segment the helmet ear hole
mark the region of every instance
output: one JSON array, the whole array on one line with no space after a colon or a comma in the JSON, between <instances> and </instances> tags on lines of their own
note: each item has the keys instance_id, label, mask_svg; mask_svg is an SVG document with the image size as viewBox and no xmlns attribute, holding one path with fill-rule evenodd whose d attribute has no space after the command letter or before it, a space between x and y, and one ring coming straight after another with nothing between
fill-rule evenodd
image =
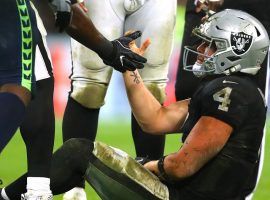
<instances>
[{"instance_id":1,"label":"helmet ear hole","mask_svg":"<svg viewBox=\"0 0 270 200\"><path fill-rule=\"evenodd\" d=\"M255 25L256 33L257 31L257 36L258 38L261 34L257 27Z\"/></svg>"}]
</instances>

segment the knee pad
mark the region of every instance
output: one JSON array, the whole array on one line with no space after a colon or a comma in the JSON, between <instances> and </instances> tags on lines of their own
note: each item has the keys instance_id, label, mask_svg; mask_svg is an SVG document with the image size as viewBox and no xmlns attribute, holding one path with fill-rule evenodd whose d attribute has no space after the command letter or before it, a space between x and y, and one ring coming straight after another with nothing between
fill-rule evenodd
<instances>
[{"instance_id":1,"label":"knee pad","mask_svg":"<svg viewBox=\"0 0 270 200\"><path fill-rule=\"evenodd\" d=\"M90 82L77 81L73 81L72 84L72 90L70 94L70 95L72 98L83 106L89 108L99 108L105 104L104 99L107 91L108 85L109 84L96 83Z\"/></svg>"},{"instance_id":2,"label":"knee pad","mask_svg":"<svg viewBox=\"0 0 270 200\"><path fill-rule=\"evenodd\" d=\"M86 152L92 152L92 151L94 147L93 142L87 139L81 138L73 138L68 140L64 143L62 148L66 149L66 151L73 152L79 155L89 154L88 155L90 154Z\"/></svg>"},{"instance_id":3,"label":"knee pad","mask_svg":"<svg viewBox=\"0 0 270 200\"><path fill-rule=\"evenodd\" d=\"M81 163L81 165L85 165L84 166L88 164L87 162L91 153L93 150L94 146L93 142L87 139L81 138L72 138L65 142L64 142L63 146L59 149L65 156L69 156L75 163Z\"/></svg>"},{"instance_id":4,"label":"knee pad","mask_svg":"<svg viewBox=\"0 0 270 200\"><path fill-rule=\"evenodd\" d=\"M166 83L155 83L148 82L144 83L145 85L148 89L153 95L162 105L165 100L166 96L165 88L166 90Z\"/></svg>"},{"instance_id":5,"label":"knee pad","mask_svg":"<svg viewBox=\"0 0 270 200\"><path fill-rule=\"evenodd\" d=\"M53 158L53 166L58 165L63 165L60 163L65 163L65 165L68 165L69 169L73 171L77 171L82 173L82 176L86 170L87 166L88 166L89 158L94 147L93 142L89 140L81 138L73 138L63 143L64 144L54 153Z\"/></svg>"}]
</instances>

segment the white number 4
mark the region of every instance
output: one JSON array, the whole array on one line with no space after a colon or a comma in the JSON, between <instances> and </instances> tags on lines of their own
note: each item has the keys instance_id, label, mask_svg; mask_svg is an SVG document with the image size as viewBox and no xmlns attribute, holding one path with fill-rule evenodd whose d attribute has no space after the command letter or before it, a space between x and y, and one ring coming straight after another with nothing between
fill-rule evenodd
<instances>
[{"instance_id":1,"label":"white number 4","mask_svg":"<svg viewBox=\"0 0 270 200\"><path fill-rule=\"evenodd\" d=\"M226 112L228 111L228 105L231 103L230 96L232 89L233 88L227 87L219 91L214 94L213 95L213 99L216 101L221 103L218 107L218 109Z\"/></svg>"}]
</instances>

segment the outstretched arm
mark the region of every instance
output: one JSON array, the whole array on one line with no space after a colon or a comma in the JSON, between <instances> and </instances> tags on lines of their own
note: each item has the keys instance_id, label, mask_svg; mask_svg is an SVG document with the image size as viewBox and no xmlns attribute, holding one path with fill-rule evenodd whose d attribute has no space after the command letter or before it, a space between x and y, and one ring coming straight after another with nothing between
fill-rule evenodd
<instances>
[{"instance_id":1,"label":"outstretched arm","mask_svg":"<svg viewBox=\"0 0 270 200\"><path fill-rule=\"evenodd\" d=\"M143 63L145 63L146 59L134 53L129 49L128 44L131 41L141 36L141 33L138 31L133 34L132 33L132 37L122 37L112 41L107 40L96 28L89 17L87 16L86 11L82 4L78 2L80 0L70 0L70 5L68 4L68 0L52 0L51 4L55 13L56 19L56 24L59 28L60 32L64 30L73 38L85 46L94 51L102 58L104 63L113 67L118 71L123 72L127 70L131 70L133 71L137 68L143 68Z\"/></svg>"},{"instance_id":2,"label":"outstretched arm","mask_svg":"<svg viewBox=\"0 0 270 200\"><path fill-rule=\"evenodd\" d=\"M123 75L126 88L127 94L132 111L138 122L144 131L155 134L178 132L186 118L188 109L189 100L186 100L174 103L166 107L161 105L149 91L144 85L142 80L138 71L131 72L127 70ZM138 54L142 55L147 48L150 43L150 40L147 40L140 49L136 47L135 43L133 41L130 45L130 48Z\"/></svg>"},{"instance_id":3,"label":"outstretched arm","mask_svg":"<svg viewBox=\"0 0 270 200\"><path fill-rule=\"evenodd\" d=\"M76 3L76 4L71 5L71 17L70 22L66 28L65 31L73 38L85 46L94 51L102 58L108 59L112 53L113 51L113 47L112 43L103 36L96 28L92 22L84 11L80 5L80 4Z\"/></svg>"}]
</instances>

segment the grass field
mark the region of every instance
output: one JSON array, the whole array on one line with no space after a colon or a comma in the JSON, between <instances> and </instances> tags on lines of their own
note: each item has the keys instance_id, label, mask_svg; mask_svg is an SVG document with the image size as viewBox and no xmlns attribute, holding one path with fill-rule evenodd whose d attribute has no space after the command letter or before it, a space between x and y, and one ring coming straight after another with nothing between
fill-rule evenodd
<instances>
[{"instance_id":1,"label":"grass field","mask_svg":"<svg viewBox=\"0 0 270 200\"><path fill-rule=\"evenodd\" d=\"M26 169L26 157L25 148L19 133L16 134L16 135L3 152L0 158L0 177L3 181L3 187L9 183L17 177L21 175ZM134 157L135 153L134 148L128 123L122 123L118 122L109 124L101 123L99 127L99 131L97 140L102 141L106 143L124 150ZM270 165L269 153L270 143L269 131L267 134L266 151L266 156L264 168L260 182L254 198L254 200L266 200L270 199L270 173L269 169ZM176 151L179 147L180 135L174 134L167 137L166 144L166 153ZM56 126L56 132L55 149L61 145L61 125L60 121L57 121ZM98 200L100 199L91 188L87 186L87 195L89 200ZM53 199L60 200L61 198L60 194Z\"/></svg>"}]
</instances>

